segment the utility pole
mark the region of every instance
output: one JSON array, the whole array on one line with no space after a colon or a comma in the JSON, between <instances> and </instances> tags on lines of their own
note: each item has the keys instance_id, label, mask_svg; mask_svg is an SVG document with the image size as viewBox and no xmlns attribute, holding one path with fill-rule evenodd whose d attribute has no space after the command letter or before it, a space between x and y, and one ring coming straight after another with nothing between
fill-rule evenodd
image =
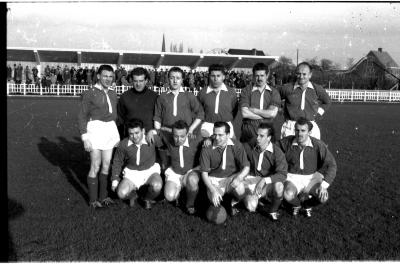
<instances>
[{"instance_id":1,"label":"utility pole","mask_svg":"<svg viewBox=\"0 0 400 267\"><path fill-rule=\"evenodd\" d=\"M297 47L296 51L297 50L296 64L297 67L298 64L298 58L299 50Z\"/></svg>"}]
</instances>

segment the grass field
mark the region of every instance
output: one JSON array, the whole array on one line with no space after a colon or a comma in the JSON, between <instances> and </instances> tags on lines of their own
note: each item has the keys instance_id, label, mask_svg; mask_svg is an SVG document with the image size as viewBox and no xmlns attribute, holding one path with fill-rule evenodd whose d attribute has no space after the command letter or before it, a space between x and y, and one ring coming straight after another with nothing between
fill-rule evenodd
<instances>
[{"instance_id":1,"label":"grass field","mask_svg":"<svg viewBox=\"0 0 400 267\"><path fill-rule=\"evenodd\" d=\"M326 205L315 210L312 218L301 217L295 220L287 213L283 212L279 223L273 223L261 214L242 211L236 218L228 218L224 225L214 225L207 222L203 216L188 216L182 210L165 202L157 203L150 212L138 206L132 209L124 202L107 209L94 211L88 208L86 178L89 167L89 158L80 141L76 121L79 98L41 98L7 97L7 162L9 257L10 261L266 261L321 260L400 260L400 104L333 104L323 120L319 123L323 138L335 156L338 164L337 178L329 189L330 199Z\"/></svg>"}]
</instances>

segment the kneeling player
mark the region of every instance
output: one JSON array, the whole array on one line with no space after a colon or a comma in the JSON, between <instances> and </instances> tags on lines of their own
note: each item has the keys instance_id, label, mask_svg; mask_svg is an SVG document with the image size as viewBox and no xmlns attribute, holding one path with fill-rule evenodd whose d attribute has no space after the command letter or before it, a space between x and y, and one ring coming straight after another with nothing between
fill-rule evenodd
<instances>
[{"instance_id":1,"label":"kneeling player","mask_svg":"<svg viewBox=\"0 0 400 267\"><path fill-rule=\"evenodd\" d=\"M133 120L128 122L128 137L121 141L118 146L113 160L112 171L112 189L113 191L117 190L118 197L122 199L129 199L131 208L134 206L137 198L137 190L142 187L145 190L143 198L146 209L151 209L153 201L160 193L163 185L160 173L160 168L159 164L155 162L156 157L154 144L148 144L145 139L145 131L142 120ZM120 182L121 169L124 167L122 174L123 178Z\"/></svg>"},{"instance_id":2,"label":"kneeling player","mask_svg":"<svg viewBox=\"0 0 400 267\"><path fill-rule=\"evenodd\" d=\"M207 194L210 202L215 206L219 206L225 193L232 194L235 199L232 199L231 208L231 215L233 216L238 213L238 209L234 205L238 203L245 195L244 179L249 171L249 163L245 152L243 146L239 141L229 138L230 130L230 125L226 122L216 122L213 129L214 137L212 146L202 148L200 159L200 165L201 175L207 189Z\"/></svg>"},{"instance_id":3,"label":"kneeling player","mask_svg":"<svg viewBox=\"0 0 400 267\"><path fill-rule=\"evenodd\" d=\"M200 152L201 139L200 135L195 139L188 137L188 126L186 122L182 120L179 120L172 125L173 136L171 141L171 135L163 135L161 131L161 137L162 143L166 145L171 158L171 165L165 172L165 180L164 195L166 200L172 202L174 200L177 206L178 200L182 187L186 188L186 212L191 215L196 212L194 204L199 188L198 184L199 182L199 167L194 167L198 165L198 152ZM160 143L159 138L155 138L156 143Z\"/></svg>"},{"instance_id":4,"label":"kneeling player","mask_svg":"<svg viewBox=\"0 0 400 267\"><path fill-rule=\"evenodd\" d=\"M245 184L247 185L249 193L244 200L244 204L249 211L255 211L257 207L259 198L263 198L273 203L272 204L268 212L272 220L274 221L278 220L278 212L277 212L283 198L284 182L287 175L287 165L284 153L281 150L278 146L272 144L271 139L274 133L272 125L266 123L262 123L258 126L256 144L253 148L249 143L244 145L246 152L250 162L250 174L245 179Z\"/></svg>"},{"instance_id":5,"label":"kneeling player","mask_svg":"<svg viewBox=\"0 0 400 267\"><path fill-rule=\"evenodd\" d=\"M295 136L289 136L284 138L279 141L280 147L285 154L288 165L288 171L287 180L285 184L284 197L287 202L293 205L293 215L297 216L302 207L307 217L311 217L311 207L321 203L325 203L328 199L328 193L327 189L334 179L336 175L337 166L334 158L326 144L310 135L313 125L310 121L304 118L299 118L295 124Z\"/></svg>"}]
</instances>

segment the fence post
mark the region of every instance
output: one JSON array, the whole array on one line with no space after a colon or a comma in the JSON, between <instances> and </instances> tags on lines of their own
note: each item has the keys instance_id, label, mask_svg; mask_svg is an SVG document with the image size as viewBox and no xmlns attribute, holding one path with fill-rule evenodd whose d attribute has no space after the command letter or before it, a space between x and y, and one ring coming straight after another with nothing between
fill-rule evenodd
<instances>
[{"instance_id":1,"label":"fence post","mask_svg":"<svg viewBox=\"0 0 400 267\"><path fill-rule=\"evenodd\" d=\"M379 91L376 91L376 96L377 96L376 100L378 103L379 99Z\"/></svg>"},{"instance_id":2,"label":"fence post","mask_svg":"<svg viewBox=\"0 0 400 267\"><path fill-rule=\"evenodd\" d=\"M338 99L340 103L341 101L341 90L339 90Z\"/></svg>"},{"instance_id":3,"label":"fence post","mask_svg":"<svg viewBox=\"0 0 400 267\"><path fill-rule=\"evenodd\" d=\"M353 96L354 92L352 88L351 93L351 102L353 102Z\"/></svg>"},{"instance_id":4,"label":"fence post","mask_svg":"<svg viewBox=\"0 0 400 267\"><path fill-rule=\"evenodd\" d=\"M57 84L57 95L58 97L60 93L59 90L59 84Z\"/></svg>"},{"instance_id":5,"label":"fence post","mask_svg":"<svg viewBox=\"0 0 400 267\"><path fill-rule=\"evenodd\" d=\"M26 85L25 84L21 84L23 85L23 90L25 96L26 94Z\"/></svg>"},{"instance_id":6,"label":"fence post","mask_svg":"<svg viewBox=\"0 0 400 267\"><path fill-rule=\"evenodd\" d=\"M40 83L39 87L40 95L43 95L42 87Z\"/></svg>"},{"instance_id":7,"label":"fence post","mask_svg":"<svg viewBox=\"0 0 400 267\"><path fill-rule=\"evenodd\" d=\"M10 88L10 83L7 83L7 90L6 88L7 92L7 97L9 94L9 90L10 92L9 86Z\"/></svg>"},{"instance_id":8,"label":"fence post","mask_svg":"<svg viewBox=\"0 0 400 267\"><path fill-rule=\"evenodd\" d=\"M72 87L73 89L73 95L76 96L76 90L74 86ZM71 89L71 85L67 85L70 87Z\"/></svg>"},{"instance_id":9,"label":"fence post","mask_svg":"<svg viewBox=\"0 0 400 267\"><path fill-rule=\"evenodd\" d=\"M364 90L364 102L366 102L366 92L368 91Z\"/></svg>"},{"instance_id":10,"label":"fence post","mask_svg":"<svg viewBox=\"0 0 400 267\"><path fill-rule=\"evenodd\" d=\"M392 91L389 91L389 102L391 102L392 95Z\"/></svg>"}]
</instances>

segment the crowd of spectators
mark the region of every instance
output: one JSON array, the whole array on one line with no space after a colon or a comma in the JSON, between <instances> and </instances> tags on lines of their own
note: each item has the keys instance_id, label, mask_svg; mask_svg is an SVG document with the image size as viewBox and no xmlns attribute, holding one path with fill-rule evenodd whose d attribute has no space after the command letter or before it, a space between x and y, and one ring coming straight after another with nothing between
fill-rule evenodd
<instances>
[{"instance_id":1,"label":"crowd of spectators","mask_svg":"<svg viewBox=\"0 0 400 267\"><path fill-rule=\"evenodd\" d=\"M56 67L47 65L41 73L41 77L39 77L39 71L35 66L31 68L27 65L24 69L21 64L14 64L14 67L7 65L7 81L12 83L19 84L23 83L28 84L33 84L47 88L53 85L94 85L97 81L97 67L78 67L65 65L63 68L59 65ZM183 85L191 90L197 89L198 90L208 85L208 71L184 70ZM235 88L244 88L250 85L252 81L252 75L250 70L246 73L243 71L232 71L227 71L225 81L226 85ZM149 86L165 87L168 83L168 68L162 69L148 69L149 73ZM115 82L117 86L131 86L133 79L131 72L133 70L126 70L124 66L119 66L115 71ZM274 86L274 79L272 83Z\"/></svg>"}]
</instances>

